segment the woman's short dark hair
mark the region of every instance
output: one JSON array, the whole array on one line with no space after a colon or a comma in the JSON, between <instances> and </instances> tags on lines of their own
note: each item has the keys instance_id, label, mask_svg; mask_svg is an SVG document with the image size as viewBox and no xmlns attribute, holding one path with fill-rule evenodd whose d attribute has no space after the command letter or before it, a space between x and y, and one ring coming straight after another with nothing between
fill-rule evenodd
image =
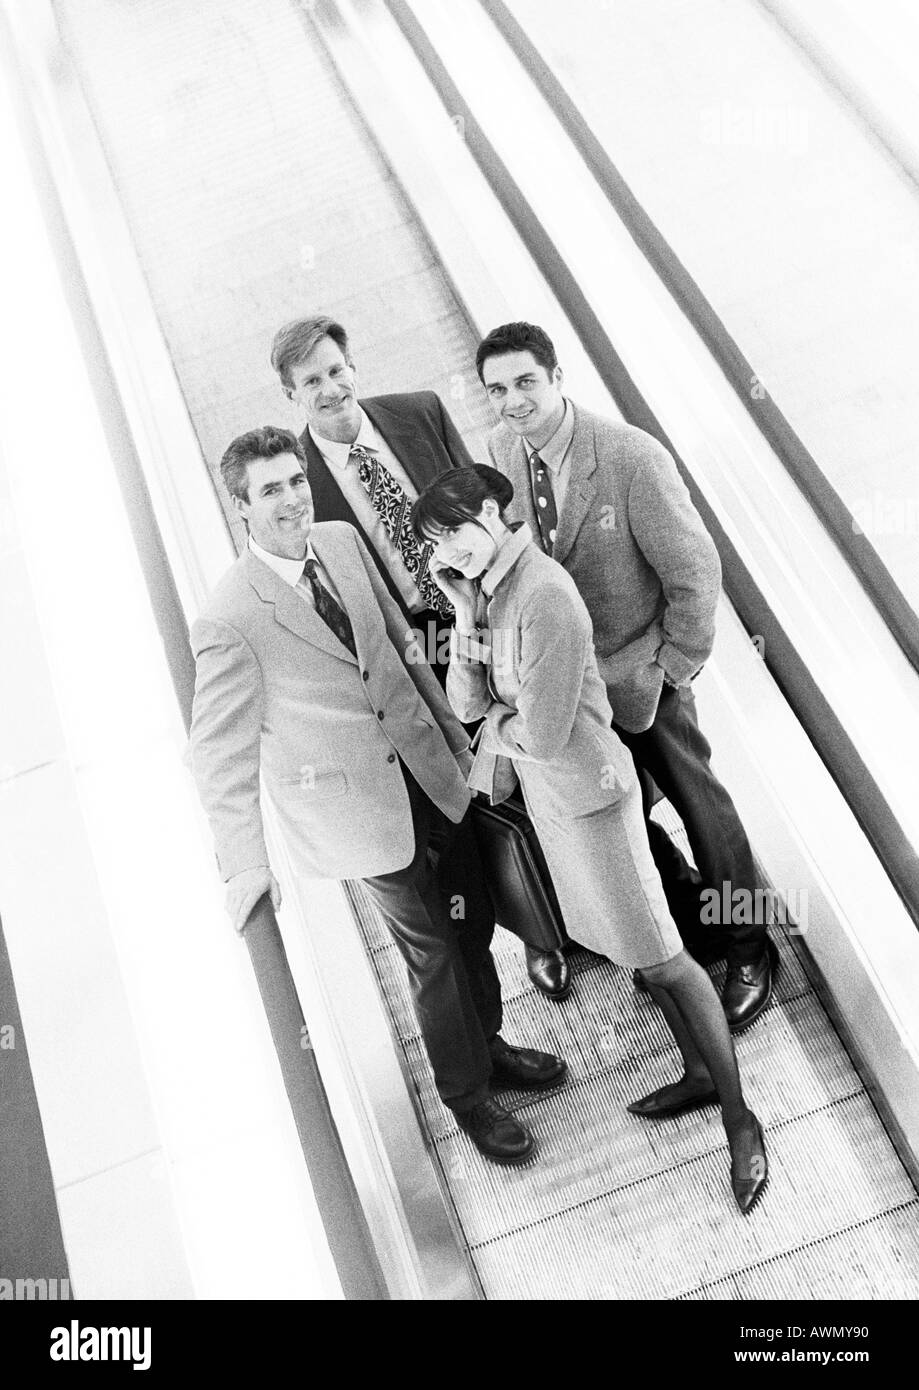
<instances>
[{"instance_id":1,"label":"woman's short dark hair","mask_svg":"<svg viewBox=\"0 0 919 1390\"><path fill-rule=\"evenodd\" d=\"M435 538L444 529L456 527L470 521L478 524L483 502L489 498L495 500L502 512L513 498L514 490L510 480L497 470L487 465L475 464L470 466L449 469L436 477L420 494L413 507L411 517L412 528L418 540L424 542Z\"/></svg>"}]
</instances>

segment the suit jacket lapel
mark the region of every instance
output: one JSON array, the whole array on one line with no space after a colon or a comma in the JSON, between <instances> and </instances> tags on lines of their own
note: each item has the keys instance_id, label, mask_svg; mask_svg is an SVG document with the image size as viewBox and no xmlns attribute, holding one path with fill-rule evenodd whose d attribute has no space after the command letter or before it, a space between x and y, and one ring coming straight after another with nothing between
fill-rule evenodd
<instances>
[{"instance_id":1,"label":"suit jacket lapel","mask_svg":"<svg viewBox=\"0 0 919 1390\"><path fill-rule=\"evenodd\" d=\"M275 618L283 626L298 636L338 658L353 663L357 660L338 639L309 603L267 565L247 549L246 553L248 577L259 596L274 605Z\"/></svg>"},{"instance_id":2,"label":"suit jacket lapel","mask_svg":"<svg viewBox=\"0 0 919 1390\"><path fill-rule=\"evenodd\" d=\"M311 538L316 555L333 583L352 626L359 661L362 652L366 652L369 645L370 627L372 618L380 613L379 607L358 563L344 552L339 539L318 531Z\"/></svg>"},{"instance_id":3,"label":"suit jacket lapel","mask_svg":"<svg viewBox=\"0 0 919 1390\"><path fill-rule=\"evenodd\" d=\"M405 411L396 412L373 398L360 402L366 413L405 470L417 491L421 492L440 470L437 459L433 453L421 415L407 401Z\"/></svg>"},{"instance_id":4,"label":"suit jacket lapel","mask_svg":"<svg viewBox=\"0 0 919 1390\"><path fill-rule=\"evenodd\" d=\"M356 517L307 429L299 439L307 456L307 474L316 514L322 521L333 520L344 520L360 531Z\"/></svg>"},{"instance_id":5,"label":"suit jacket lapel","mask_svg":"<svg viewBox=\"0 0 919 1390\"><path fill-rule=\"evenodd\" d=\"M505 435L500 436L500 452L496 451L496 460L500 469L510 480L514 487L514 497L510 508L512 519L527 522L535 536L539 536L539 527L532 496L528 458L524 441L508 430Z\"/></svg>"},{"instance_id":6,"label":"suit jacket lapel","mask_svg":"<svg viewBox=\"0 0 919 1390\"><path fill-rule=\"evenodd\" d=\"M572 546L593 499L594 490L591 478L597 466L593 426L575 410L575 426L571 444L571 467L569 481L561 514L558 519L556 539L553 547L552 558L563 564Z\"/></svg>"}]
</instances>

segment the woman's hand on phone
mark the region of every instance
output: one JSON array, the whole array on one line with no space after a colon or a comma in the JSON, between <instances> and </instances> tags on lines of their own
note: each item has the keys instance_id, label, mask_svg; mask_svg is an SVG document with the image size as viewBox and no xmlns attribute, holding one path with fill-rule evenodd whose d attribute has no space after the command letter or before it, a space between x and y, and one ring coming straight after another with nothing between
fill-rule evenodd
<instances>
[{"instance_id":1,"label":"woman's hand on phone","mask_svg":"<svg viewBox=\"0 0 919 1390\"><path fill-rule=\"evenodd\" d=\"M474 581L465 577L458 571L432 559L430 566L430 573L438 587L446 596L455 609L457 626L459 630L474 628L477 600L477 589Z\"/></svg>"}]
</instances>

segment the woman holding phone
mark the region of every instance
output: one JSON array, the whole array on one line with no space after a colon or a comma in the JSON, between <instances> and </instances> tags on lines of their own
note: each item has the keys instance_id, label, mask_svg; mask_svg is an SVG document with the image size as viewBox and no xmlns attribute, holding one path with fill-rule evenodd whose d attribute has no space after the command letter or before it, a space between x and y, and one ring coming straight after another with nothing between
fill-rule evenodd
<instances>
[{"instance_id":1,"label":"woman holding phone","mask_svg":"<svg viewBox=\"0 0 919 1390\"><path fill-rule=\"evenodd\" d=\"M640 790L631 756L611 727L612 712L596 662L589 614L568 573L533 543L529 526L508 527L502 513L514 495L510 481L492 467L477 465L444 472L421 493L413 508L412 524L418 538L434 545L430 572L457 612L445 691L460 721L483 720L469 786L493 794L509 759L520 783L526 807L537 831L571 938L620 965L636 968L667 1019L683 1057L684 1076L627 1107L642 1118L657 1119L718 1103L731 1155L731 1186L740 1211L749 1212L766 1185L767 1165L762 1129L743 1097L731 1035L709 975L684 951L653 862L642 817Z\"/></svg>"}]
</instances>

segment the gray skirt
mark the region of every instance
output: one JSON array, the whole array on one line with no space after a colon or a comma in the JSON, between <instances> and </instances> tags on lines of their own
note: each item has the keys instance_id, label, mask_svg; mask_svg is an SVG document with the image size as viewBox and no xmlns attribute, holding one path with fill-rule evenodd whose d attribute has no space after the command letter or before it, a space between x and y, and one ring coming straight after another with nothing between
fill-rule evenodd
<instances>
[{"instance_id":1,"label":"gray skirt","mask_svg":"<svg viewBox=\"0 0 919 1390\"><path fill-rule=\"evenodd\" d=\"M537 831L570 937L576 942L624 967L641 968L668 962L684 948L668 907L661 882L652 858L643 815L639 783L634 773L620 802L595 812L561 821L545 817L529 798L521 778L521 786L527 811Z\"/></svg>"}]
</instances>

